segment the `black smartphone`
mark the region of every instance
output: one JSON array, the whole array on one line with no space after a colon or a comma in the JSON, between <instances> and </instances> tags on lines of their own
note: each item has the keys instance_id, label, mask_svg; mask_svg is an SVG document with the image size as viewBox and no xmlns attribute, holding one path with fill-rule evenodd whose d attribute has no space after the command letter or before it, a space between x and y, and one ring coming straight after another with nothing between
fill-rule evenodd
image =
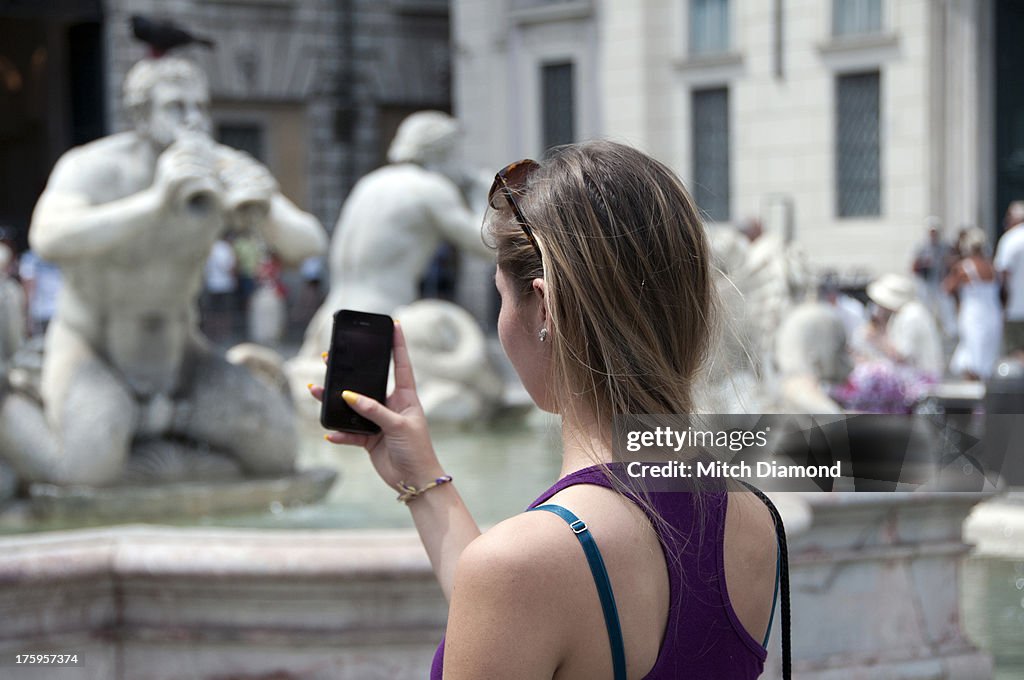
<instances>
[{"instance_id":1,"label":"black smartphone","mask_svg":"<svg viewBox=\"0 0 1024 680\"><path fill-rule=\"evenodd\" d=\"M373 398L382 403L386 401L386 392L393 340L394 324L391 316L340 309L334 314L332 336L329 352L320 419L326 429L358 433L377 433L381 429L371 421L357 414L342 398L343 390L351 390Z\"/></svg>"}]
</instances>

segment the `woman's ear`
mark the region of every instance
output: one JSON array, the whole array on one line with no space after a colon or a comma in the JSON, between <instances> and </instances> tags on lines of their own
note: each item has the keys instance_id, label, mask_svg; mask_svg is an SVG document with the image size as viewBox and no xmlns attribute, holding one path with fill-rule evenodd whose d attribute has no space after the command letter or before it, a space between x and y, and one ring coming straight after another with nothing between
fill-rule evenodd
<instances>
[{"instance_id":1,"label":"woman's ear","mask_svg":"<svg viewBox=\"0 0 1024 680\"><path fill-rule=\"evenodd\" d=\"M544 280L538 277L532 280L532 289L531 294L539 306L540 322L546 325L548 317L546 295L546 285Z\"/></svg>"}]
</instances>

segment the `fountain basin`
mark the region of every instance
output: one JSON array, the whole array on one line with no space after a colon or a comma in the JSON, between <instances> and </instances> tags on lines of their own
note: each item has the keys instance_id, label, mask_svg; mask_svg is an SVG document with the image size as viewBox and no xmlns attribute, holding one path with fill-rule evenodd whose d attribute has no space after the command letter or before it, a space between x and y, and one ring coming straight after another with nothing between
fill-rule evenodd
<instances>
[{"instance_id":1,"label":"fountain basin","mask_svg":"<svg viewBox=\"0 0 1024 680\"><path fill-rule=\"evenodd\" d=\"M275 531L127 526L112 529L57 532L4 538L0 564L0 658L13 661L14 655L36 652L78 654L81 666L59 670L61 678L96 680L198 678L386 679L423 677L443 631L447 607L419 541L413 531ZM7 665L4 678L39 678L40 669Z\"/></svg>"}]
</instances>

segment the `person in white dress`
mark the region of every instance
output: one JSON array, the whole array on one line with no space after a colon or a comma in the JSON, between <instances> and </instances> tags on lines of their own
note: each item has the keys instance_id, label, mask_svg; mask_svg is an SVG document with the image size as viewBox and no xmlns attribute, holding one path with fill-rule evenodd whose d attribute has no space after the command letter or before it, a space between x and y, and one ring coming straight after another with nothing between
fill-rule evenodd
<instances>
[{"instance_id":1,"label":"person in white dress","mask_svg":"<svg viewBox=\"0 0 1024 680\"><path fill-rule=\"evenodd\" d=\"M973 228L966 233L963 243L962 259L953 267L942 286L948 293L957 295L959 302L958 329L959 341L950 363L950 373L972 380L985 379L990 376L998 358L1002 331L1002 312L999 294L1000 284L995 269L985 253L986 245L985 233L981 229Z\"/></svg>"}]
</instances>

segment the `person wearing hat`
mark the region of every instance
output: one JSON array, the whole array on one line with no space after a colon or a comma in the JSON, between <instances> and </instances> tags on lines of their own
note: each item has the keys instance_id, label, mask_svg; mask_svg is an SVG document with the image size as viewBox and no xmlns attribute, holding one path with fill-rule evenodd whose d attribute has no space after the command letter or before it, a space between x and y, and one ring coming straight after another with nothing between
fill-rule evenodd
<instances>
[{"instance_id":1,"label":"person wearing hat","mask_svg":"<svg viewBox=\"0 0 1024 680\"><path fill-rule=\"evenodd\" d=\"M945 362L940 332L933 316L917 297L915 282L908 277L895 274L885 274L869 284L866 291L868 296L882 311L883 315L888 317L885 330L886 338L886 351L890 359L918 370L933 377L942 378Z\"/></svg>"}]
</instances>

